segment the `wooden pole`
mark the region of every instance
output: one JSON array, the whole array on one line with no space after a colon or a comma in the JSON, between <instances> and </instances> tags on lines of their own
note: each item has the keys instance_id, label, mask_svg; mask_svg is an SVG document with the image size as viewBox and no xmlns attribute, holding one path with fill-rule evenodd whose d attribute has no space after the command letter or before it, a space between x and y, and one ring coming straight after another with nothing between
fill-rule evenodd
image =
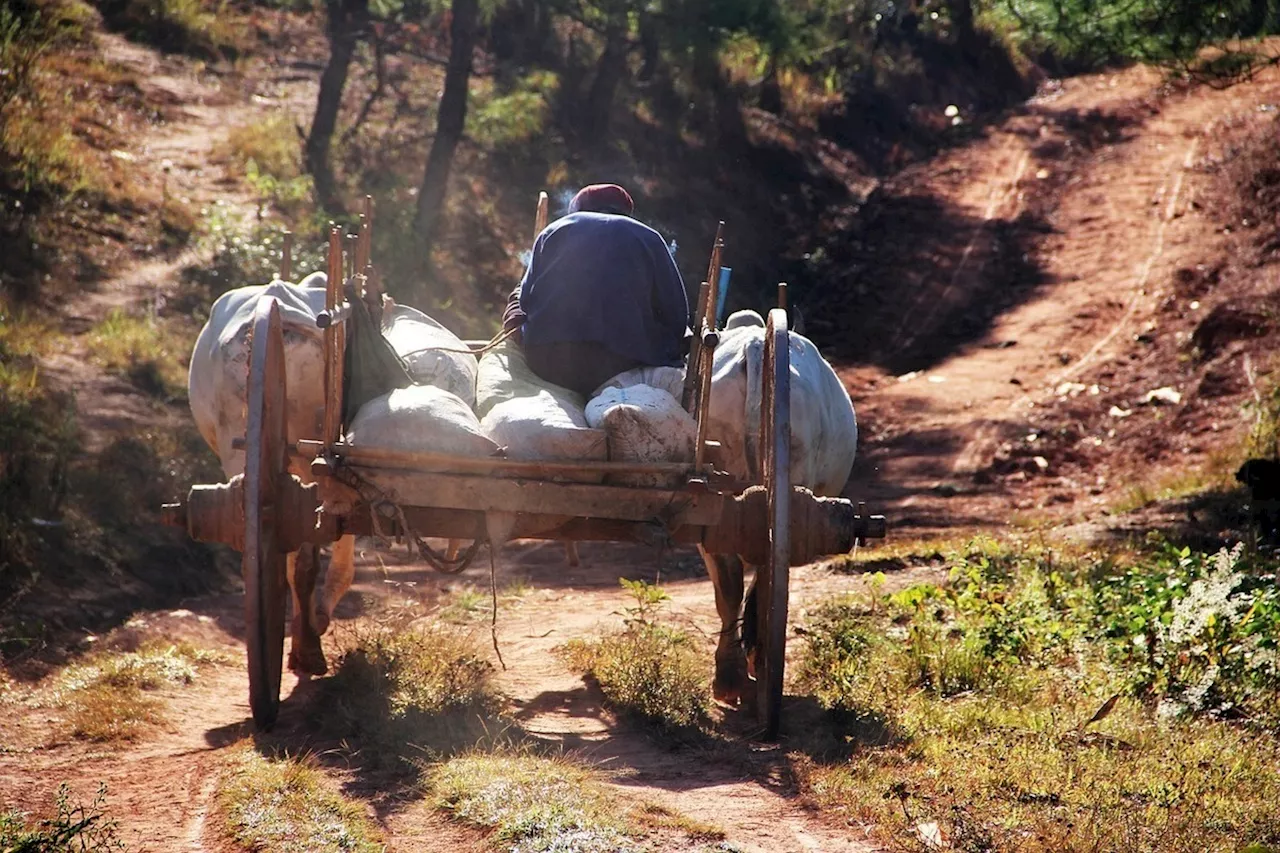
<instances>
[{"instance_id":1,"label":"wooden pole","mask_svg":"<svg viewBox=\"0 0 1280 853\"><path fill-rule=\"evenodd\" d=\"M535 238L539 234L546 228L549 220L549 198L547 192L543 191L539 193L535 217L535 225L534 234Z\"/></svg>"},{"instance_id":2,"label":"wooden pole","mask_svg":"<svg viewBox=\"0 0 1280 853\"><path fill-rule=\"evenodd\" d=\"M777 307L778 307L785 311L788 309L788 296L787 292L788 286L786 282L780 282L778 285Z\"/></svg>"},{"instance_id":3,"label":"wooden pole","mask_svg":"<svg viewBox=\"0 0 1280 853\"><path fill-rule=\"evenodd\" d=\"M705 281L701 283L696 304L696 314L693 327L693 334L690 340L690 349L686 367L686 374L682 394L682 406L692 414L697 415L696 405L698 396L699 378L701 366L701 332L703 325L703 312L709 290L709 283Z\"/></svg>"},{"instance_id":4,"label":"wooden pole","mask_svg":"<svg viewBox=\"0 0 1280 853\"><path fill-rule=\"evenodd\" d=\"M327 451L340 439L341 423L341 374L342 354L339 350L343 342L339 338L341 323L329 325L324 332L325 365L324 376L324 407L322 437ZM326 295L326 311L333 313L339 304L343 278L343 254L340 228L330 222Z\"/></svg>"}]
</instances>

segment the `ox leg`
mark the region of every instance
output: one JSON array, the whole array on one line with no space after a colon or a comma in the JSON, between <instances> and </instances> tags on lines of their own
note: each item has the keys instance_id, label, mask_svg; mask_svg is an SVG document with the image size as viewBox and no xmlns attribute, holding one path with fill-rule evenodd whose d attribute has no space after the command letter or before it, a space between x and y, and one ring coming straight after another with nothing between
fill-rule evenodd
<instances>
[{"instance_id":1,"label":"ox leg","mask_svg":"<svg viewBox=\"0 0 1280 853\"><path fill-rule=\"evenodd\" d=\"M743 563L734 555L711 554L699 545L699 550L712 581L717 611L721 622L721 628L715 658L715 674L713 682L713 695L716 700L736 706L742 698L746 682L746 664L739 636L739 625L743 596Z\"/></svg>"},{"instance_id":2,"label":"ox leg","mask_svg":"<svg viewBox=\"0 0 1280 853\"><path fill-rule=\"evenodd\" d=\"M353 583L354 575L355 537L349 534L342 537L333 545L328 569L325 575L325 579L316 603L314 618L317 634L323 635L330 626L334 609Z\"/></svg>"},{"instance_id":3,"label":"ox leg","mask_svg":"<svg viewBox=\"0 0 1280 853\"><path fill-rule=\"evenodd\" d=\"M566 552L566 557L570 567L578 567L580 564L580 559L578 551L577 542L573 540L564 540L564 544Z\"/></svg>"},{"instance_id":4,"label":"ox leg","mask_svg":"<svg viewBox=\"0 0 1280 853\"><path fill-rule=\"evenodd\" d=\"M300 676L322 675L328 670L313 619L310 604L314 593L319 570L318 547L311 544L304 544L296 554L289 555L288 561L293 568L289 577L293 595L294 610L291 626L292 641L288 662L289 669Z\"/></svg>"}]
</instances>

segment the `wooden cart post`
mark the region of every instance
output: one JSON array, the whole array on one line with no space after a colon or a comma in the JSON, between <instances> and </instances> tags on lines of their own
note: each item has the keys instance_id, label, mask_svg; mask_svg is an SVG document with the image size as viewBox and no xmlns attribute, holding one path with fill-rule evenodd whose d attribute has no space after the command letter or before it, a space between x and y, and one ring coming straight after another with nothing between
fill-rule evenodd
<instances>
[{"instance_id":1,"label":"wooden cart post","mask_svg":"<svg viewBox=\"0 0 1280 853\"><path fill-rule=\"evenodd\" d=\"M345 342L345 328L343 323L336 321L339 305L342 301L343 263L340 229L331 222L329 235L328 274L326 289L326 311L331 319L324 331L325 361L324 384L325 397L322 436L328 451L341 438L343 363L342 353Z\"/></svg>"}]
</instances>

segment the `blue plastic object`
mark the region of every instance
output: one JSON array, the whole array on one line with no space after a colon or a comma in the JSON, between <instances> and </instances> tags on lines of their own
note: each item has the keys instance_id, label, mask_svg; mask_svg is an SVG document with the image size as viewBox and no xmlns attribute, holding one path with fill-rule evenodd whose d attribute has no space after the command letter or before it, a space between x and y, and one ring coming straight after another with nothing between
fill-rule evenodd
<instances>
[{"instance_id":1,"label":"blue plastic object","mask_svg":"<svg viewBox=\"0 0 1280 853\"><path fill-rule=\"evenodd\" d=\"M718 286L718 301L716 313L716 325L718 329L723 326L725 319L725 313L727 302L727 297L732 269L728 267L720 267L720 278Z\"/></svg>"}]
</instances>

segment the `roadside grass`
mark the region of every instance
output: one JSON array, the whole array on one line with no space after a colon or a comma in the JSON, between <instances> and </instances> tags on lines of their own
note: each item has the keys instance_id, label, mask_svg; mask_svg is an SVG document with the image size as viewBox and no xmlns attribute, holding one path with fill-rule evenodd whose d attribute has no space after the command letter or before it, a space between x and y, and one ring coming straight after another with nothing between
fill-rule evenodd
<instances>
[{"instance_id":1,"label":"roadside grass","mask_svg":"<svg viewBox=\"0 0 1280 853\"><path fill-rule=\"evenodd\" d=\"M1234 472L1243 459L1253 455L1252 438L1245 438L1244 447L1236 447L1213 453L1204 465L1200 467L1171 473L1132 485L1122 497L1110 506L1110 510L1116 514L1124 514L1158 503L1203 494L1232 492L1240 487L1234 478Z\"/></svg>"},{"instance_id":2,"label":"roadside grass","mask_svg":"<svg viewBox=\"0 0 1280 853\"><path fill-rule=\"evenodd\" d=\"M456 820L490 831L501 849L515 851L572 851L576 853L626 853L643 849L633 839L636 829L593 772L563 758L538 756L527 752L501 751L468 753L451 758L425 772L426 785L438 805Z\"/></svg>"},{"instance_id":3,"label":"roadside grass","mask_svg":"<svg viewBox=\"0 0 1280 853\"><path fill-rule=\"evenodd\" d=\"M492 594L488 588L467 584L461 584L451 589L448 594L448 600L438 613L438 618L442 621L455 624L467 624L489 619L492 614ZM516 605L532 591L532 587L524 580L515 580L498 589L498 606L500 614L505 607Z\"/></svg>"},{"instance_id":4,"label":"roadside grass","mask_svg":"<svg viewBox=\"0 0 1280 853\"><path fill-rule=\"evenodd\" d=\"M34 558L39 549L39 533L33 520L58 515L67 495L69 466L80 445L73 398L50 388L43 379L36 360L57 337L45 321L34 315L9 308L0 300L0 595L14 592L34 577Z\"/></svg>"},{"instance_id":5,"label":"roadside grass","mask_svg":"<svg viewBox=\"0 0 1280 853\"><path fill-rule=\"evenodd\" d=\"M665 729L699 728L707 724L710 663L696 651L691 639L684 631L655 622L658 609L668 598L660 588L641 581L623 579L621 583L633 595L636 604L625 609L624 628L597 639L571 641L558 649L570 668L596 681L609 707Z\"/></svg>"},{"instance_id":6,"label":"roadside grass","mask_svg":"<svg viewBox=\"0 0 1280 853\"><path fill-rule=\"evenodd\" d=\"M219 781L217 800L224 817L225 832L244 848L265 853L328 853L332 851L354 851L358 853L377 853L386 849L377 826L364 807L334 791L321 770L308 758L286 757L269 760L247 745L234 750Z\"/></svg>"},{"instance_id":7,"label":"roadside grass","mask_svg":"<svg viewBox=\"0 0 1280 853\"><path fill-rule=\"evenodd\" d=\"M797 670L797 683L830 711L830 725L851 742L841 758L797 758L797 776L805 796L818 807L872 828L882 842L904 849L946 849L995 851L1208 850L1269 849L1280 842L1274 804L1280 796L1280 743L1274 735L1280 684L1276 652L1280 610L1273 565L1246 558L1240 548L1207 556L1153 541L1136 555L1066 554L1041 547L978 540L952 557L950 581L831 601L805 629L809 640ZM796 734L799 751L819 733Z\"/></svg>"},{"instance_id":8,"label":"roadside grass","mask_svg":"<svg viewBox=\"0 0 1280 853\"><path fill-rule=\"evenodd\" d=\"M93 800L88 804L73 804L68 785L62 783L55 797L54 814L50 817L33 821L26 815L13 811L0 812L0 849L8 853L104 853L127 850L119 835L118 821L106 812L106 784L100 784Z\"/></svg>"},{"instance_id":9,"label":"roadside grass","mask_svg":"<svg viewBox=\"0 0 1280 853\"><path fill-rule=\"evenodd\" d=\"M321 727L356 746L360 760L373 767L411 771L415 761L502 738L508 724L501 718L499 700L491 682L493 666L481 656L477 645L469 635L441 626L422 627L386 620L381 623L356 629L355 640L339 659L333 676L321 683L323 694L314 704Z\"/></svg>"},{"instance_id":10,"label":"roadside grass","mask_svg":"<svg viewBox=\"0 0 1280 853\"><path fill-rule=\"evenodd\" d=\"M727 834L724 829L716 825L696 819L659 804L650 802L639 805L633 809L631 815L633 820L640 825L659 829L679 831L693 841L715 842L724 840Z\"/></svg>"},{"instance_id":11,"label":"roadside grass","mask_svg":"<svg viewBox=\"0 0 1280 853\"><path fill-rule=\"evenodd\" d=\"M152 694L164 686L191 684L196 679L199 668L220 661L221 655L183 642L172 643L153 639L131 652L107 651L91 655L81 662L67 667L58 677L50 695L38 698L40 704L59 707L62 712L62 726L69 735L81 739L101 742L136 739L150 726L162 724L164 720L164 702Z\"/></svg>"},{"instance_id":12,"label":"roadside grass","mask_svg":"<svg viewBox=\"0 0 1280 853\"><path fill-rule=\"evenodd\" d=\"M226 0L108 0L98 4L104 17L113 28L123 31L127 36L153 45L161 50L184 53L207 60L234 59L245 49L248 36L246 27L235 6Z\"/></svg>"},{"instance_id":13,"label":"roadside grass","mask_svg":"<svg viewBox=\"0 0 1280 853\"><path fill-rule=\"evenodd\" d=\"M191 329L182 327L176 321L159 318L149 313L142 315L131 314L120 309L114 309L90 332L89 345L92 358L108 370L125 377L146 393L169 400L185 399L187 381L185 361L193 334Z\"/></svg>"}]
</instances>

